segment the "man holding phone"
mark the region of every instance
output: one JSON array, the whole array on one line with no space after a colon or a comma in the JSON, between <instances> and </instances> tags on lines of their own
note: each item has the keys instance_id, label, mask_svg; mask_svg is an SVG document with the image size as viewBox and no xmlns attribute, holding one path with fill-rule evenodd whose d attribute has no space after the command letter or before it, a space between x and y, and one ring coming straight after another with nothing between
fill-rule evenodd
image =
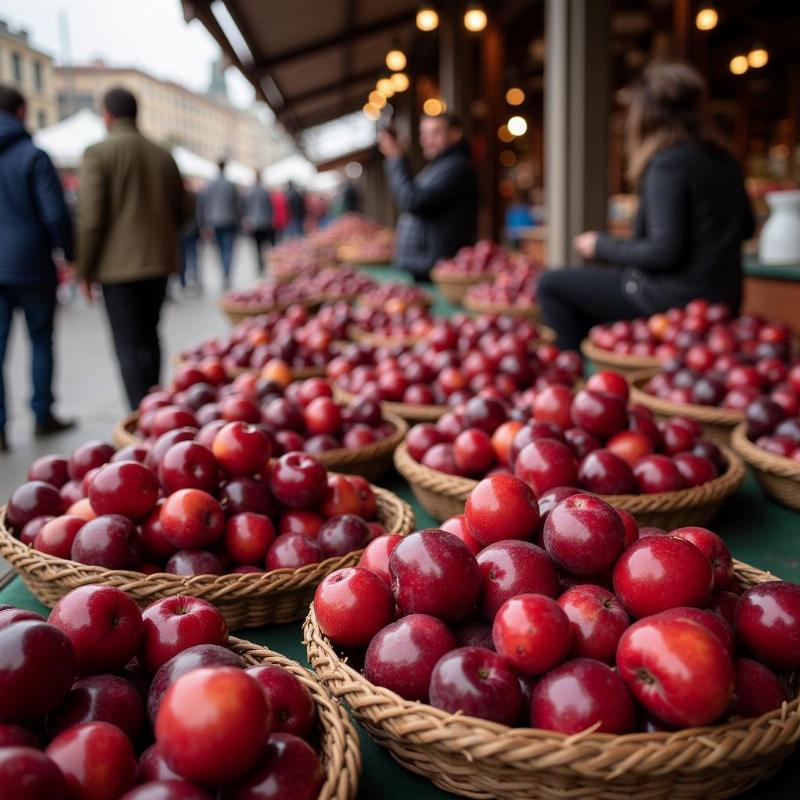
<instances>
[{"instance_id":1,"label":"man holding phone","mask_svg":"<svg viewBox=\"0 0 800 800\"><path fill-rule=\"evenodd\" d=\"M416 281L429 281L430 271L438 259L451 257L463 246L474 243L477 224L478 193L476 176L469 159L469 153L460 121L455 115L449 113L436 116L423 116L420 122L420 146L427 165L416 177L412 176L404 148L391 128L382 129L378 136L378 146L385 159L385 170L390 189L401 213L396 227L394 261L396 265L409 271Z\"/></svg>"}]
</instances>

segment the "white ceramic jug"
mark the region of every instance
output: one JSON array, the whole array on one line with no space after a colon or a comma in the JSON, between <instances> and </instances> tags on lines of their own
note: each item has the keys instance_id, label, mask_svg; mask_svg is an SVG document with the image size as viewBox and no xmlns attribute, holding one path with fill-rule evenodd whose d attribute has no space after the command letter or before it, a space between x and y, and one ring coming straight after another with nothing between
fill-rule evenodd
<instances>
[{"instance_id":1,"label":"white ceramic jug","mask_svg":"<svg viewBox=\"0 0 800 800\"><path fill-rule=\"evenodd\" d=\"M771 213L762 230L759 245L759 260L762 264L773 265L800 265L800 190L769 192L766 197Z\"/></svg>"}]
</instances>

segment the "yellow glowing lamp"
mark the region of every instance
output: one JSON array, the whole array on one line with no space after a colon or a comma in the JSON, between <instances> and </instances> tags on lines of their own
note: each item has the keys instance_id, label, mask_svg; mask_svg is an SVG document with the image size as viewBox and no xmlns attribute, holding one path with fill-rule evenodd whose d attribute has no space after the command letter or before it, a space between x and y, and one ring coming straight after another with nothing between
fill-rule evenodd
<instances>
[{"instance_id":1,"label":"yellow glowing lamp","mask_svg":"<svg viewBox=\"0 0 800 800\"><path fill-rule=\"evenodd\" d=\"M386 98L380 91L374 90L369 94L368 99L369 103L376 107L380 109L384 108L387 102Z\"/></svg>"},{"instance_id":2,"label":"yellow glowing lamp","mask_svg":"<svg viewBox=\"0 0 800 800\"><path fill-rule=\"evenodd\" d=\"M397 48L392 48L386 55L385 61L387 68L393 71L400 71L406 68L407 63L407 59L403 51Z\"/></svg>"},{"instance_id":3,"label":"yellow glowing lamp","mask_svg":"<svg viewBox=\"0 0 800 800\"><path fill-rule=\"evenodd\" d=\"M752 49L747 55L747 60L750 67L756 69L764 67L769 62L769 53L764 47L758 46Z\"/></svg>"},{"instance_id":4,"label":"yellow glowing lamp","mask_svg":"<svg viewBox=\"0 0 800 800\"><path fill-rule=\"evenodd\" d=\"M506 101L509 105L516 106L521 105L525 100L525 93L521 88L513 87L506 92Z\"/></svg>"},{"instance_id":5,"label":"yellow glowing lamp","mask_svg":"<svg viewBox=\"0 0 800 800\"><path fill-rule=\"evenodd\" d=\"M376 89L387 98L391 98L395 93L395 89L391 80L387 78L377 80Z\"/></svg>"},{"instance_id":6,"label":"yellow glowing lamp","mask_svg":"<svg viewBox=\"0 0 800 800\"><path fill-rule=\"evenodd\" d=\"M445 104L438 98L427 98L423 104L423 111L426 116L439 116L445 111Z\"/></svg>"},{"instance_id":7,"label":"yellow glowing lamp","mask_svg":"<svg viewBox=\"0 0 800 800\"><path fill-rule=\"evenodd\" d=\"M488 19L485 11L480 3L470 3L467 8L464 15L464 25L466 29L472 32L479 32L485 29L488 23Z\"/></svg>"},{"instance_id":8,"label":"yellow glowing lamp","mask_svg":"<svg viewBox=\"0 0 800 800\"><path fill-rule=\"evenodd\" d=\"M730 60L729 67L731 72L735 75L741 75L747 72L749 68L749 64L747 56L743 55L737 55Z\"/></svg>"},{"instance_id":9,"label":"yellow glowing lamp","mask_svg":"<svg viewBox=\"0 0 800 800\"><path fill-rule=\"evenodd\" d=\"M405 91L409 88L410 82L408 76L403 72L396 72L391 75L389 79L396 93L401 93Z\"/></svg>"},{"instance_id":10,"label":"yellow glowing lamp","mask_svg":"<svg viewBox=\"0 0 800 800\"><path fill-rule=\"evenodd\" d=\"M718 12L712 7L706 5L698 11L695 19L695 23L698 30L705 31L709 31L715 28L718 22Z\"/></svg>"},{"instance_id":11,"label":"yellow glowing lamp","mask_svg":"<svg viewBox=\"0 0 800 800\"><path fill-rule=\"evenodd\" d=\"M425 32L429 32L435 30L439 24L439 18L438 14L433 6L424 3L417 12L416 19L416 25L419 30Z\"/></svg>"},{"instance_id":12,"label":"yellow glowing lamp","mask_svg":"<svg viewBox=\"0 0 800 800\"><path fill-rule=\"evenodd\" d=\"M520 116L512 116L507 123L508 130L512 136L516 137L523 136L527 131L528 125L524 117Z\"/></svg>"}]
</instances>

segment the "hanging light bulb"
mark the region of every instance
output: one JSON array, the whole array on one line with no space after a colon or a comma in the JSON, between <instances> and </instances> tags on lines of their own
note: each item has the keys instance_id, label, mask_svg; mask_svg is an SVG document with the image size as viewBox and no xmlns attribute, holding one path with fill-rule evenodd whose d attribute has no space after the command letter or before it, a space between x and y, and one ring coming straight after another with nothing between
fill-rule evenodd
<instances>
[{"instance_id":1,"label":"hanging light bulb","mask_svg":"<svg viewBox=\"0 0 800 800\"><path fill-rule=\"evenodd\" d=\"M514 136L509 130L508 126L506 124L502 124L498 129L497 135L500 140L505 143L509 143L513 141Z\"/></svg>"},{"instance_id":2,"label":"hanging light bulb","mask_svg":"<svg viewBox=\"0 0 800 800\"><path fill-rule=\"evenodd\" d=\"M747 60L750 67L756 69L764 67L769 62L769 54L765 47L760 44L756 44L747 54Z\"/></svg>"},{"instance_id":3,"label":"hanging light bulb","mask_svg":"<svg viewBox=\"0 0 800 800\"><path fill-rule=\"evenodd\" d=\"M429 32L434 30L438 27L439 21L439 17L437 12L433 6L429 4L423 4L418 9L416 17L416 25L419 30L425 32Z\"/></svg>"},{"instance_id":4,"label":"hanging light bulb","mask_svg":"<svg viewBox=\"0 0 800 800\"><path fill-rule=\"evenodd\" d=\"M507 123L507 130L515 137L523 136L527 131L528 125L524 117L516 115L510 118Z\"/></svg>"},{"instance_id":5,"label":"hanging light bulb","mask_svg":"<svg viewBox=\"0 0 800 800\"><path fill-rule=\"evenodd\" d=\"M729 67L731 72L735 75L741 75L747 72L749 67L748 57L745 55L737 55L730 60Z\"/></svg>"},{"instance_id":6,"label":"hanging light bulb","mask_svg":"<svg viewBox=\"0 0 800 800\"><path fill-rule=\"evenodd\" d=\"M489 20L480 2L471 2L468 5L464 15L464 24L466 29L472 32L479 32L485 29Z\"/></svg>"},{"instance_id":7,"label":"hanging light bulb","mask_svg":"<svg viewBox=\"0 0 800 800\"><path fill-rule=\"evenodd\" d=\"M709 31L715 28L718 22L718 14L715 8L707 1L698 11L696 15L695 22L697 29L703 31Z\"/></svg>"},{"instance_id":8,"label":"hanging light bulb","mask_svg":"<svg viewBox=\"0 0 800 800\"><path fill-rule=\"evenodd\" d=\"M393 71L400 71L406 68L407 62L406 56L399 47L395 47L386 54L385 61L387 68Z\"/></svg>"},{"instance_id":9,"label":"hanging light bulb","mask_svg":"<svg viewBox=\"0 0 800 800\"><path fill-rule=\"evenodd\" d=\"M380 109L384 108L387 102L386 98L380 91L374 90L368 95L368 100L370 104Z\"/></svg>"},{"instance_id":10,"label":"hanging light bulb","mask_svg":"<svg viewBox=\"0 0 800 800\"><path fill-rule=\"evenodd\" d=\"M522 104L525 100L525 93L521 88L513 87L506 92L506 102L510 105L517 106Z\"/></svg>"},{"instance_id":11,"label":"hanging light bulb","mask_svg":"<svg viewBox=\"0 0 800 800\"><path fill-rule=\"evenodd\" d=\"M391 98L395 93L395 88L392 82L389 78L382 78L377 81L376 89L387 98Z\"/></svg>"},{"instance_id":12,"label":"hanging light bulb","mask_svg":"<svg viewBox=\"0 0 800 800\"><path fill-rule=\"evenodd\" d=\"M423 111L426 116L437 116L442 114L446 110L446 105L438 98L427 98L423 104Z\"/></svg>"},{"instance_id":13,"label":"hanging light bulb","mask_svg":"<svg viewBox=\"0 0 800 800\"><path fill-rule=\"evenodd\" d=\"M381 116L381 112L380 108L368 102L363 106L362 110L365 116L369 119L373 121L379 120Z\"/></svg>"},{"instance_id":14,"label":"hanging light bulb","mask_svg":"<svg viewBox=\"0 0 800 800\"><path fill-rule=\"evenodd\" d=\"M397 93L401 93L405 91L409 88L410 82L408 76L403 72L396 72L391 75L389 80L391 81L392 85Z\"/></svg>"}]
</instances>

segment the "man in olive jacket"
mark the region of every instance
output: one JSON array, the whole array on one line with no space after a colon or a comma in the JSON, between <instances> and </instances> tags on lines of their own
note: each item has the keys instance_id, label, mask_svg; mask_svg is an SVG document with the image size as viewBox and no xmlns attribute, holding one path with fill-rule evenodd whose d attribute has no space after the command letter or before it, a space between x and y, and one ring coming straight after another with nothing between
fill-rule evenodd
<instances>
[{"instance_id":1,"label":"man in olive jacket","mask_svg":"<svg viewBox=\"0 0 800 800\"><path fill-rule=\"evenodd\" d=\"M161 359L158 325L169 274L177 270L180 228L192 215L191 199L184 188L177 166L169 153L143 136L136 127L137 101L130 91L115 87L105 95L103 114L109 134L107 139L86 149L81 166L78 205L78 274L84 280L84 292L90 299L93 282L101 285L122 378L131 408L135 409L150 388L159 382Z\"/></svg>"}]
</instances>

